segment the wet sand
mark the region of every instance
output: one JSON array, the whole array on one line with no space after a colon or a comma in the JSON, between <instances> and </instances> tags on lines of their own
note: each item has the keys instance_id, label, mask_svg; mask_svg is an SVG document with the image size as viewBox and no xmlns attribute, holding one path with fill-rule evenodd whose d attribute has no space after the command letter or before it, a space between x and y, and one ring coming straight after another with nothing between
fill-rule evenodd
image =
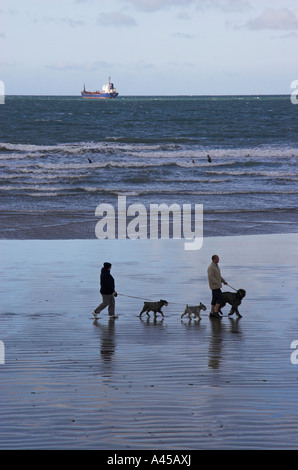
<instances>
[{"instance_id":1,"label":"wet sand","mask_svg":"<svg viewBox=\"0 0 298 470\"><path fill-rule=\"evenodd\" d=\"M1 240L1 290L0 339L5 345L5 363L0 366L1 385L0 398L0 449L7 449L251 449L298 449L298 364L291 364L291 342L298 339L298 315L296 303L297 281L297 234L204 238L203 249L196 251L185 251L183 241L83 240ZM210 300L206 271L213 253L219 254L222 274L233 287L246 288L247 296L240 307L241 319L228 317L229 308L225 307L222 320L212 320L208 317ZM119 295L116 300L118 320L108 321L107 311L103 311L98 321L93 320L91 313L101 300L98 291L98 273L103 261L111 261L118 292L132 297ZM132 296L157 300L163 297L170 302L164 309L165 318L156 320L137 317L144 302ZM195 304L202 302L208 307L200 322L179 319L186 303Z\"/></svg>"}]
</instances>

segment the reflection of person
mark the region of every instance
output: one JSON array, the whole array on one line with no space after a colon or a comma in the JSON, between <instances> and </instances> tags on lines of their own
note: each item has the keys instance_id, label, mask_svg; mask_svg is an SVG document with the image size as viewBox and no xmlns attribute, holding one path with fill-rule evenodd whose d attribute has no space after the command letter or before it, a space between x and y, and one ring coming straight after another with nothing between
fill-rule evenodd
<instances>
[{"instance_id":1,"label":"reflection of person","mask_svg":"<svg viewBox=\"0 0 298 470\"><path fill-rule=\"evenodd\" d=\"M213 255L211 264L209 266L207 271L208 275L209 286L212 291L211 309L210 316L219 318L221 317L218 311L223 300L221 291L222 283L227 284L227 282L222 278L220 270L218 266L219 259L218 255Z\"/></svg>"},{"instance_id":2,"label":"reflection of person","mask_svg":"<svg viewBox=\"0 0 298 470\"><path fill-rule=\"evenodd\" d=\"M108 306L108 313L110 318L118 318L115 315L115 299L114 297L118 295L115 291L115 284L114 279L110 272L112 267L111 263L105 262L101 270L100 281L100 292L102 296L102 303L92 312L95 318L97 314L98 314L105 308Z\"/></svg>"}]
</instances>

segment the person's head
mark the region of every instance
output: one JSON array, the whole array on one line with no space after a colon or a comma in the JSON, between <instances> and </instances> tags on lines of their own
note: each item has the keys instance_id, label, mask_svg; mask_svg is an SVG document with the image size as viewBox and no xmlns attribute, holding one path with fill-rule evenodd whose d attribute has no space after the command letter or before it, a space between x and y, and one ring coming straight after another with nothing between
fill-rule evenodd
<instances>
[{"instance_id":1,"label":"person's head","mask_svg":"<svg viewBox=\"0 0 298 470\"><path fill-rule=\"evenodd\" d=\"M110 265L112 264L108 262L104 262L103 267L106 269L111 270L112 265Z\"/></svg>"},{"instance_id":2,"label":"person's head","mask_svg":"<svg viewBox=\"0 0 298 470\"><path fill-rule=\"evenodd\" d=\"M212 258L213 263L217 264L219 261L219 256L217 255L213 255Z\"/></svg>"}]
</instances>

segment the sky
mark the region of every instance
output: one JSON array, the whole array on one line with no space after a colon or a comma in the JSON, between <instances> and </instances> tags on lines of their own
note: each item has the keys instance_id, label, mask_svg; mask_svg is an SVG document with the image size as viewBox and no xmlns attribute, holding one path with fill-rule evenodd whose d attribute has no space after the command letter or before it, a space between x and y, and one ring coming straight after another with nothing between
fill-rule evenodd
<instances>
[{"instance_id":1,"label":"sky","mask_svg":"<svg viewBox=\"0 0 298 470\"><path fill-rule=\"evenodd\" d=\"M110 76L120 95L198 95L291 94L291 82L298 79L298 0L74 0L0 0L0 81L4 83L5 95L79 95L85 83L87 91L101 89Z\"/></svg>"}]
</instances>

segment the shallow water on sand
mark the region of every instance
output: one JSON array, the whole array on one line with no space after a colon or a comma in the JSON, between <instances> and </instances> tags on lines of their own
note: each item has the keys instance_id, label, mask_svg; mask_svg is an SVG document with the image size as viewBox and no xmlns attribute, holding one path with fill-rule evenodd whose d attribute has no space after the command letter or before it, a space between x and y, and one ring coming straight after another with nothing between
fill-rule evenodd
<instances>
[{"instance_id":1,"label":"shallow water on sand","mask_svg":"<svg viewBox=\"0 0 298 470\"><path fill-rule=\"evenodd\" d=\"M294 235L206 238L202 250L185 252L182 241L22 241L2 241L0 338L5 346L5 364L0 365L1 383L0 401L1 405L0 448L93 449L275 449L298 447L298 365L291 364L291 343L298 338L298 323L295 304L296 270L293 261L297 253ZM222 274L232 286L246 288L247 294L240 308L243 318L227 318L228 306L224 310L224 316L220 321L208 319L210 294L206 278L206 271L212 252L219 252ZM118 319L109 322L105 310L95 322L91 313L100 301L98 290L98 272L102 261L111 260L119 294L116 300ZM169 300L169 305L163 309L166 318L137 318L143 303L142 298ZM195 304L202 302L208 307L200 322L180 318L186 303Z\"/></svg>"}]
</instances>

